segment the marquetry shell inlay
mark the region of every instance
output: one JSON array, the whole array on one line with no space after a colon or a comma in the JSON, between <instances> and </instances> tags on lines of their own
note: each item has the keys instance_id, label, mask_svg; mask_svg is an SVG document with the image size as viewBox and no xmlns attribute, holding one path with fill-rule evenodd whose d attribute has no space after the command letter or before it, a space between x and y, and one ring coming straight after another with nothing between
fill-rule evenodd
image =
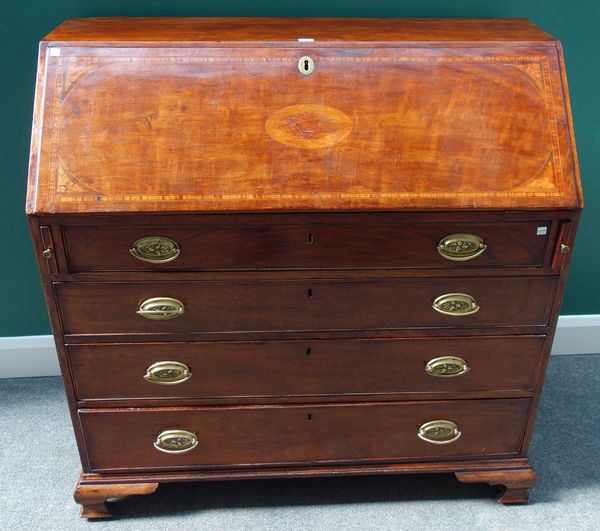
<instances>
[{"instance_id":1,"label":"marquetry shell inlay","mask_svg":"<svg viewBox=\"0 0 600 531\"><path fill-rule=\"evenodd\" d=\"M300 104L281 109L270 116L265 125L266 132L276 141L292 147L314 149L332 146L342 141L350 134L353 124L351 119L340 110L325 105L309 104Z\"/></svg>"}]
</instances>

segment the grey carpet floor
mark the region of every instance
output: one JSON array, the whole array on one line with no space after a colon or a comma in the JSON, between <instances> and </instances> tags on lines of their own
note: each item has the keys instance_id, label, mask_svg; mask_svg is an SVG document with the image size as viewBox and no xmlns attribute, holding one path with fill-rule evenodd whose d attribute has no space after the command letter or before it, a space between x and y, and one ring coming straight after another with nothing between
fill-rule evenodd
<instances>
[{"instance_id":1,"label":"grey carpet floor","mask_svg":"<svg viewBox=\"0 0 600 531\"><path fill-rule=\"evenodd\" d=\"M207 529L216 530L403 530L407 529L448 530L478 529L489 530L600 530L600 355L553 356L529 456L540 476L529 505L505 507L495 502L493 488L483 484L460 484L451 475L395 476L219 482L162 485L156 494L131 498L111 504L117 519L89 522L78 517L78 509L72 500L72 491L78 475L79 465L61 383L58 378L40 378L0 380L0 530L130 529L141 530Z\"/></svg>"}]
</instances>

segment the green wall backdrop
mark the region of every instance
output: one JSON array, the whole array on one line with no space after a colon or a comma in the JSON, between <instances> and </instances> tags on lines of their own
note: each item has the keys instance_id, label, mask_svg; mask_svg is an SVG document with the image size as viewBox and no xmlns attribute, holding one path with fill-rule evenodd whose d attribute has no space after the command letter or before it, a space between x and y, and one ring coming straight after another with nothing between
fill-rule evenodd
<instances>
[{"instance_id":1,"label":"green wall backdrop","mask_svg":"<svg viewBox=\"0 0 600 531\"><path fill-rule=\"evenodd\" d=\"M218 2L203 0L53 0L22 0L18 2L5 2L2 8L4 15L1 39L4 52L0 88L2 111L0 124L1 176L0 212L4 246L0 263L1 292L0 315L0 337L50 333L24 211L24 206L30 127L38 40L66 18L95 16L250 16L399 17L527 17L562 41L565 51L586 205L562 314L581 314L600 313L600 281L597 277L600 260L600 245L596 244L600 222L600 185L596 177L600 171L600 71L599 67L600 35L597 24L600 19L600 3L596 0L546 0L542 2L534 0L427 0L305 0L301 2L286 0L225 0Z\"/></svg>"}]
</instances>

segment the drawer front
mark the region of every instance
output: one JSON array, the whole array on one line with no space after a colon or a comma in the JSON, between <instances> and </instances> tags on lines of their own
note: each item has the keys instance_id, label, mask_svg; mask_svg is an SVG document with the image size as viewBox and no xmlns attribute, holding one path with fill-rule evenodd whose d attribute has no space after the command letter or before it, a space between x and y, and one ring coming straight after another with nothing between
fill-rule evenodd
<instances>
[{"instance_id":1,"label":"drawer front","mask_svg":"<svg viewBox=\"0 0 600 531\"><path fill-rule=\"evenodd\" d=\"M107 345L71 345L67 347L78 396L82 400L152 398L270 397L353 394L387 394L409 392L454 392L485 390L533 390L545 336L514 336L510 337L438 338L379 340L338 340L137 344Z\"/></svg>"},{"instance_id":2,"label":"drawer front","mask_svg":"<svg viewBox=\"0 0 600 531\"><path fill-rule=\"evenodd\" d=\"M63 228L70 271L134 271L292 269L319 268L425 268L463 268L489 266L542 266L551 221L528 221L507 223L434 223L379 225L347 225L287 226L283 225L195 227L153 226L149 227L71 226ZM437 249L446 236L465 233L478 238L453 237Z\"/></svg>"},{"instance_id":3,"label":"drawer front","mask_svg":"<svg viewBox=\"0 0 600 531\"><path fill-rule=\"evenodd\" d=\"M66 282L54 284L60 308L64 334L135 334L240 332L408 328L546 325L556 283L556 277L481 277L477 278L378 279L362 281L330 280L236 282L178 282L84 283ZM440 300L444 294L467 294L474 300L479 310L468 315L443 314L433 308L434 301L439 301L451 312L466 306L465 301ZM171 309L176 305L180 311L171 313L168 320L149 319L152 308L166 308L163 304L152 302L169 298Z\"/></svg>"},{"instance_id":4,"label":"drawer front","mask_svg":"<svg viewBox=\"0 0 600 531\"><path fill-rule=\"evenodd\" d=\"M294 406L275 406L200 408L103 410L80 410L79 415L83 428L92 470L191 468L289 464L298 463L309 464L339 462L430 460L498 455L515 455L519 453L525 423L530 404L529 399L508 399L504 400L485 400ZM461 436L453 442L438 445L418 437L419 428L436 419L454 423ZM168 432L186 432L168 445ZM185 449L183 453L166 453L163 449ZM452 440L457 434L449 430L445 437ZM426 430L423 436L434 437L436 433ZM157 450L155 443L163 448Z\"/></svg>"}]
</instances>

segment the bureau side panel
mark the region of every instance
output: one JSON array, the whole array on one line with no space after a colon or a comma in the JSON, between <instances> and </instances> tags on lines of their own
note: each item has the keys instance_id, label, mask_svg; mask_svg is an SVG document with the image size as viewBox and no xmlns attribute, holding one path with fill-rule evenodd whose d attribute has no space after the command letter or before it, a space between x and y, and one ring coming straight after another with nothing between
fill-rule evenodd
<instances>
[{"instance_id":1,"label":"bureau side panel","mask_svg":"<svg viewBox=\"0 0 600 531\"><path fill-rule=\"evenodd\" d=\"M533 432L539 404L547 370L559 315L564 296L575 239L580 217L580 213L575 213L571 219L563 222L553 256L553 263L559 274L556 292L553 299L549 321L548 335L544 347L540 367L536 382L536 394L533 401L529 417L521 454L525 455L529 446ZM562 252L566 249L562 246L566 246L567 252Z\"/></svg>"},{"instance_id":2,"label":"bureau side panel","mask_svg":"<svg viewBox=\"0 0 600 531\"><path fill-rule=\"evenodd\" d=\"M39 268L44 296L49 316L63 382L80 457L84 471L90 470L83 433L77 412L77 400L73 381L71 375L69 359L65 349L60 314L50 278L51 272L56 269L57 249L60 249L60 244L57 245L52 233L52 228L46 225L40 226L37 216L29 216L29 224L36 258ZM48 447L52 445L53 441L48 441Z\"/></svg>"}]
</instances>

